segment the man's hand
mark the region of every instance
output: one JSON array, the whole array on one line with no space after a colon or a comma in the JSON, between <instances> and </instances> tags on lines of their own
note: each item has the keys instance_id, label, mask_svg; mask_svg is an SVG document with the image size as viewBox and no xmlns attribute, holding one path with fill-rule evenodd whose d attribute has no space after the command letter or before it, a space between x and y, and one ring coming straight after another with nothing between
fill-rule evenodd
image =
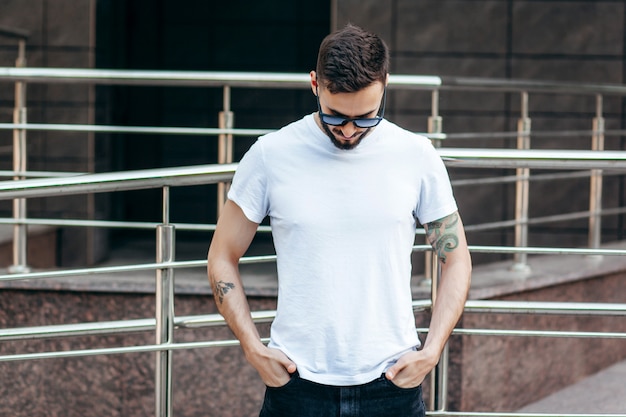
<instances>
[{"instance_id":1,"label":"man's hand","mask_svg":"<svg viewBox=\"0 0 626 417\"><path fill-rule=\"evenodd\" d=\"M416 387L422 383L428 373L434 368L437 363L439 358L437 354L432 354L424 350L419 351L413 351L401 356L395 364L387 370L385 376L397 386L401 388L412 388Z\"/></svg>"},{"instance_id":2,"label":"man's hand","mask_svg":"<svg viewBox=\"0 0 626 417\"><path fill-rule=\"evenodd\" d=\"M280 387L286 384L290 379L290 375L297 371L296 364L287 357L284 353L279 350L260 345L254 352L246 352L246 358L257 371L265 384L269 387Z\"/></svg>"}]
</instances>

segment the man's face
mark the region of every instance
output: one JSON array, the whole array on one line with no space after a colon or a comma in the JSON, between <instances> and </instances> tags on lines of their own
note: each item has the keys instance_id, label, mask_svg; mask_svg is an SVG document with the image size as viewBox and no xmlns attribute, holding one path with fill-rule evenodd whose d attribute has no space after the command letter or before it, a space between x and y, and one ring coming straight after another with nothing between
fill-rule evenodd
<instances>
[{"instance_id":1,"label":"man's face","mask_svg":"<svg viewBox=\"0 0 626 417\"><path fill-rule=\"evenodd\" d=\"M348 93L338 93L332 94L325 88L320 85L317 86L316 91L318 95L320 109L324 114L350 119L367 119L376 117L378 115L383 102L384 86L381 82L376 82L365 88L356 92ZM316 117L322 128L332 142L337 148L347 150L354 149L374 127L367 128L359 127L352 120L340 126L335 126L325 123L320 117L319 112Z\"/></svg>"}]
</instances>

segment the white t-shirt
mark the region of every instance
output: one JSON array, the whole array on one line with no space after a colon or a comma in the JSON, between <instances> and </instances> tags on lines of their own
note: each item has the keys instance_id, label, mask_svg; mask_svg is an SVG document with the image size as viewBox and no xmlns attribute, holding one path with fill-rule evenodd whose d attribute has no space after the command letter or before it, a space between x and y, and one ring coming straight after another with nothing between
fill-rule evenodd
<instances>
[{"instance_id":1,"label":"white t-shirt","mask_svg":"<svg viewBox=\"0 0 626 417\"><path fill-rule=\"evenodd\" d=\"M316 123L312 114L275 132L261 137L242 158L229 191L229 198L237 204L251 221L259 223L269 215L276 250L279 286L276 318L272 325L270 347L279 349L295 362L301 377L322 384L343 386L366 383L378 377L404 353L418 346L410 287L412 247L415 239L416 219L423 224L452 214L457 208L444 164L427 138L416 135L384 120L353 150L337 149Z\"/></svg>"}]
</instances>

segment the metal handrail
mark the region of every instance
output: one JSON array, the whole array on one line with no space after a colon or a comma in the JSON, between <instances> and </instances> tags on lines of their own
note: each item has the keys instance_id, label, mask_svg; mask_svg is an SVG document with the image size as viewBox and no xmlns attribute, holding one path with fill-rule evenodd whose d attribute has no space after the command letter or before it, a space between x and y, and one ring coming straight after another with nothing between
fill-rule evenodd
<instances>
[{"instance_id":1,"label":"metal handrail","mask_svg":"<svg viewBox=\"0 0 626 417\"><path fill-rule=\"evenodd\" d=\"M78 124L32 123L0 123L0 130L9 130L20 129L28 131L57 131L103 133L157 134L169 135L210 136L225 134L254 137L264 135L276 131L276 129L224 128L171 126L137 126ZM471 132L451 133L413 132L435 140L462 140L485 139L517 139L518 132ZM527 133L531 137L580 137L591 136L599 132L592 130L564 130L562 131L535 131ZM604 136L626 136L626 129L613 129L604 131Z\"/></svg>"},{"instance_id":2,"label":"metal handrail","mask_svg":"<svg viewBox=\"0 0 626 417\"><path fill-rule=\"evenodd\" d=\"M592 316L626 316L626 304L604 303L527 302L488 300L467 300L464 313L534 314L547 315ZM153 331L157 325L154 318L141 319L55 325L0 329L0 342L9 341L37 339L50 339L54 338L111 334L118 332L138 332ZM208 327L225 326L226 322L220 314L177 316L174 321L176 328L194 329ZM519 336L540 334L563 337L589 336L589 332L579 332L516 330L479 329L455 329L455 334L478 334L485 335L489 332L503 332L502 334ZM268 310L251 312L252 321L258 324L271 322L275 318L276 310ZM417 300L413 302L413 312L422 312L431 309L431 300ZM626 338L626 334L618 333L595 332L593 334L608 337ZM428 329L417 329L421 333L427 333Z\"/></svg>"},{"instance_id":3,"label":"metal handrail","mask_svg":"<svg viewBox=\"0 0 626 417\"><path fill-rule=\"evenodd\" d=\"M0 200L8 200L16 198L43 197L99 192L107 192L153 188L163 186L191 186L231 180L238 163L226 164L140 170L124 172L100 173L48 179L31 179L0 182ZM605 151L601 152L576 150L567 151L533 150L522 151L511 149L482 149L438 148L437 150L447 165L454 167L491 168L503 168L528 167L550 169L626 169L626 152L618 151Z\"/></svg>"},{"instance_id":4,"label":"metal handrail","mask_svg":"<svg viewBox=\"0 0 626 417\"><path fill-rule=\"evenodd\" d=\"M211 86L286 88L309 88L310 75L299 73L226 72L192 71L119 70L108 69L40 68L24 68L0 67L0 81L5 80L13 82L19 81L33 83L65 83L113 85ZM492 92L531 92L569 94L581 94L626 95L626 86L619 84L581 83L550 81L521 80L469 77L391 74L389 78L390 89L441 90L458 90Z\"/></svg>"}]
</instances>

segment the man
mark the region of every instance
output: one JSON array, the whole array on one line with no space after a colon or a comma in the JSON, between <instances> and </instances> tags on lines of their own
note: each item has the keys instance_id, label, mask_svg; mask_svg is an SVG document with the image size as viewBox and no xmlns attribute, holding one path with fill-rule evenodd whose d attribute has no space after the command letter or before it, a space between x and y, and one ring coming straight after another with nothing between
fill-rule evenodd
<instances>
[{"instance_id":1,"label":"man","mask_svg":"<svg viewBox=\"0 0 626 417\"><path fill-rule=\"evenodd\" d=\"M461 316L469 287L471 263L462 225L445 167L430 142L383 119L390 54L382 39L351 25L326 37L320 47L316 71L310 73L312 90L317 99L318 111L258 140L245 155L238 168L208 254L208 273L219 310L239 341L248 361L257 371L267 387L261 417L390 416L424 416L421 383L437 362L451 331ZM272 326L269 346L262 344L252 320L238 271L238 260L246 251L260 222L269 215L276 252L279 284L277 314ZM410 286L412 249L417 221L424 225L428 239L441 262L442 276L427 338L422 347L416 333Z\"/></svg>"}]
</instances>

